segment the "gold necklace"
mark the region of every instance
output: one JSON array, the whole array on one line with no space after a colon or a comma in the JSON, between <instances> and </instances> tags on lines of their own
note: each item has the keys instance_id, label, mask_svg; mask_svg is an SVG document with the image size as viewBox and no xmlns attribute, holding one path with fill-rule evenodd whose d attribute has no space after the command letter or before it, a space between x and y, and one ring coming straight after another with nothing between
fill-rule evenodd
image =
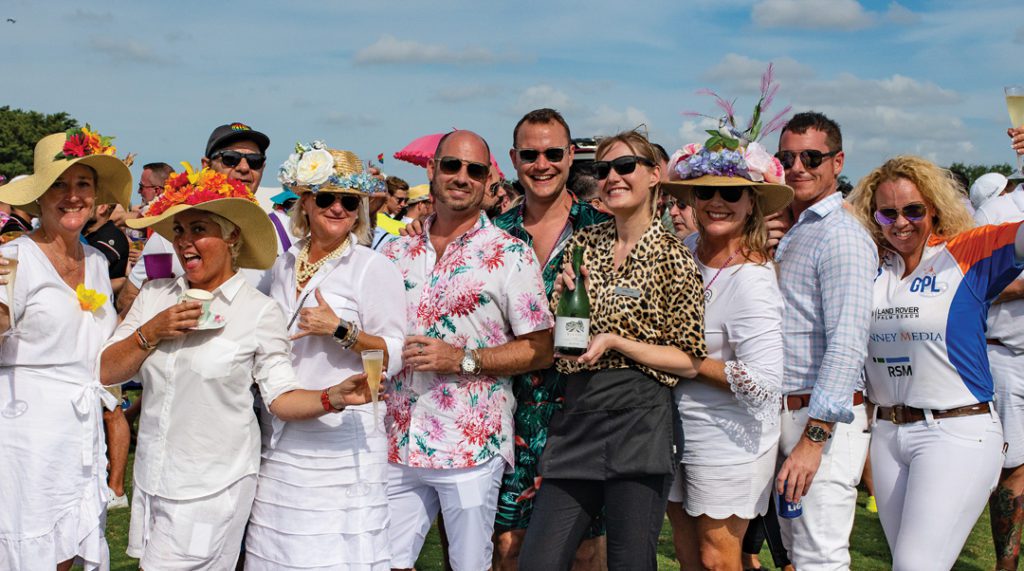
<instances>
[{"instance_id":1,"label":"gold necklace","mask_svg":"<svg viewBox=\"0 0 1024 571\"><path fill-rule=\"evenodd\" d=\"M305 244L296 259L295 271L296 289L300 290L303 284L313 277L327 261L339 258L348 247L351 241L351 235L349 235L338 247L317 261L312 263L308 261L312 242L312 238Z\"/></svg>"}]
</instances>

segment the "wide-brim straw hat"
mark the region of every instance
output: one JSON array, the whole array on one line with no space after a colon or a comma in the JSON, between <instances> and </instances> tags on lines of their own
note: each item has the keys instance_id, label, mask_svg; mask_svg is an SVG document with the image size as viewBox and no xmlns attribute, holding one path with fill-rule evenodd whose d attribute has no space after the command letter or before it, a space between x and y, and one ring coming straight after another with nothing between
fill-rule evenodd
<instances>
[{"instance_id":1,"label":"wide-brim straw hat","mask_svg":"<svg viewBox=\"0 0 1024 571\"><path fill-rule=\"evenodd\" d=\"M408 192L407 204L411 205L416 204L430 199L430 189L429 184L422 184L411 187Z\"/></svg>"},{"instance_id":2,"label":"wide-brim straw hat","mask_svg":"<svg viewBox=\"0 0 1024 571\"><path fill-rule=\"evenodd\" d=\"M128 167L114 155L96 154L69 159L55 159L62 152L68 136L64 133L45 136L35 145L33 174L0 187L0 201L18 207L34 216L38 216L40 212L36 202L68 168L79 163L93 168L97 175L96 204L118 204L128 209L132 191L132 176Z\"/></svg>"},{"instance_id":3,"label":"wide-brim straw hat","mask_svg":"<svg viewBox=\"0 0 1024 571\"><path fill-rule=\"evenodd\" d=\"M781 210L790 204L794 196L794 192L792 188L786 185L766 182L755 182L739 176L704 175L696 178L678 181L668 181L660 183L662 190L691 206L695 203L694 187L749 187L753 189L763 215L769 215Z\"/></svg>"},{"instance_id":4,"label":"wide-brim straw hat","mask_svg":"<svg viewBox=\"0 0 1024 571\"><path fill-rule=\"evenodd\" d=\"M227 219L238 227L242 238L242 244L236 261L238 266L243 268L266 269L272 266L277 256L277 233L268 216L259 205L244 198L221 198L193 205L183 204L174 205L159 215L126 220L127 226L137 229L151 227L160 235L173 243L175 237L173 230L173 219L176 214L192 209L214 213Z\"/></svg>"}]
</instances>

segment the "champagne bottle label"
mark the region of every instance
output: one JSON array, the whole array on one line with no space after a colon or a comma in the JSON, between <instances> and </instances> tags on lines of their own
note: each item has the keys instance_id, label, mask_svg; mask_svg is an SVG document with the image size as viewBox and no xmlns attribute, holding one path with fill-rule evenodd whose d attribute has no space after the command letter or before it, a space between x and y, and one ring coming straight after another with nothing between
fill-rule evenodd
<instances>
[{"instance_id":1,"label":"champagne bottle label","mask_svg":"<svg viewBox=\"0 0 1024 571\"><path fill-rule=\"evenodd\" d=\"M585 350L589 346L590 330L590 319L586 318L576 317L556 316L556 321L554 335L554 346L560 348L572 348Z\"/></svg>"}]
</instances>

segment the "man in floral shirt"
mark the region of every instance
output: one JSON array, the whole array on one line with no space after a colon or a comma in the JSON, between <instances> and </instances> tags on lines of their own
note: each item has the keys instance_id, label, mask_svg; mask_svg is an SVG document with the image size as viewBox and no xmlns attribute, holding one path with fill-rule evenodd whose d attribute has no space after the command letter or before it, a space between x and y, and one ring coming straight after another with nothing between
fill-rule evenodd
<instances>
[{"instance_id":1,"label":"man in floral shirt","mask_svg":"<svg viewBox=\"0 0 1024 571\"><path fill-rule=\"evenodd\" d=\"M510 155L526 194L524 202L493 220L495 225L528 244L543 263L543 278L547 295L551 294L555 280L561 272L565 245L576 230L609 219L591 206L571 194L566 187L573 159L573 148L568 124L556 110L545 108L528 112L515 127ZM561 408L565 390L565 379L555 367L512 377L513 393L517 403L515 414L515 469L503 477L495 525L499 569L515 569L521 544L532 514L533 500L540 479L536 465L547 440L548 424L553 413ZM597 522L588 533L578 553L574 569L600 569L600 551L594 538L603 535L603 523Z\"/></svg>"},{"instance_id":2,"label":"man in floral shirt","mask_svg":"<svg viewBox=\"0 0 1024 571\"><path fill-rule=\"evenodd\" d=\"M405 280L409 322L401 372L386 383L390 395L386 423L389 438L391 535L392 569L412 568L438 509L442 511L450 540L450 560L455 569L483 569L491 566L491 541L498 491L505 465L513 465L513 399L510 375L543 368L552 364L552 319L539 266L532 249L491 224L479 208L490 172L488 144L470 131L454 131L442 139L427 169L436 203L436 214L427 221L422 235L397 238L384 245L382 252L399 267Z\"/></svg>"}]
</instances>

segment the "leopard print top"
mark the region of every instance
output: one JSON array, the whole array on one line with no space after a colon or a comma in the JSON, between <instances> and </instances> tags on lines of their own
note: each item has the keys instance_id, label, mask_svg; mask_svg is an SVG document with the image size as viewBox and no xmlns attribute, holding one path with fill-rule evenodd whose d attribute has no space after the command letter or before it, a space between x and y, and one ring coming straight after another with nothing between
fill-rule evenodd
<instances>
[{"instance_id":1,"label":"leopard print top","mask_svg":"<svg viewBox=\"0 0 1024 571\"><path fill-rule=\"evenodd\" d=\"M665 230L656 218L617 270L613 266L613 250L616 234L613 220L578 230L564 250L570 253L577 244L584 247L583 266L588 269L590 278L589 295L591 307L591 335L608 332L648 344L673 346L698 358L707 357L703 328L704 316L703 281L690 252L676 236ZM557 360L557 370L569 374L583 370L619 368L635 368L668 386L674 386L681 378L640 364L615 351L608 351L592 365L583 365L562 359ZM554 295L551 308L556 309L560 295Z\"/></svg>"}]
</instances>

